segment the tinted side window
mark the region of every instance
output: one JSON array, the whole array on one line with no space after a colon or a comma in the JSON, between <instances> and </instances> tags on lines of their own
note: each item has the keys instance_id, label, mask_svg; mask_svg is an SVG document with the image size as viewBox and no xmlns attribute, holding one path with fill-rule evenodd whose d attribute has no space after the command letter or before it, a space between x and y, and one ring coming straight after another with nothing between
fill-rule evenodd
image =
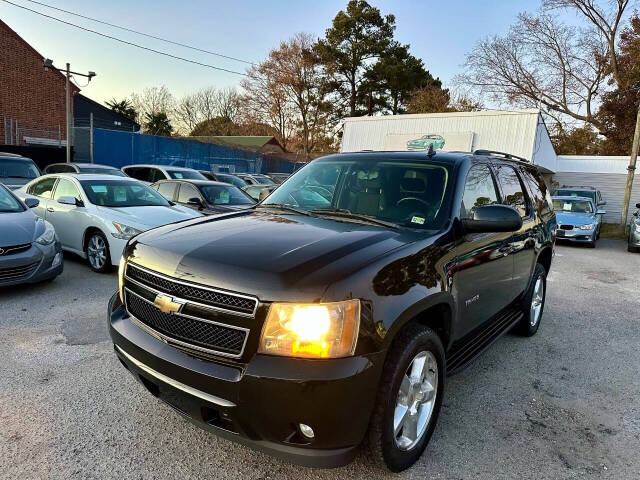
<instances>
[{"instance_id":1,"label":"tinted side window","mask_svg":"<svg viewBox=\"0 0 640 480\"><path fill-rule=\"evenodd\" d=\"M182 184L181 183L177 202L182 203L187 203L190 198L200 198L200 194L192 185L186 184Z\"/></svg>"},{"instance_id":2,"label":"tinted side window","mask_svg":"<svg viewBox=\"0 0 640 480\"><path fill-rule=\"evenodd\" d=\"M523 218L528 216L530 212L528 212L526 197L523 190L523 187L517 174L514 168L510 166L503 165L498 168L498 180L501 186L503 194L503 204L511 206L518 210Z\"/></svg>"},{"instance_id":3,"label":"tinted side window","mask_svg":"<svg viewBox=\"0 0 640 480\"><path fill-rule=\"evenodd\" d=\"M54 165L46 168L45 171L47 173L59 173L72 172L76 171L72 167L64 165Z\"/></svg>"},{"instance_id":4,"label":"tinted side window","mask_svg":"<svg viewBox=\"0 0 640 480\"><path fill-rule=\"evenodd\" d=\"M28 193L37 196L44 198L51 198L51 194L55 183L57 179L56 177L44 179L36 183L29 188Z\"/></svg>"},{"instance_id":5,"label":"tinted side window","mask_svg":"<svg viewBox=\"0 0 640 480\"><path fill-rule=\"evenodd\" d=\"M63 196L70 196L80 200L80 195L75 185L71 181L67 179L61 178L58 183L55 190L53 198L56 200Z\"/></svg>"},{"instance_id":6,"label":"tinted side window","mask_svg":"<svg viewBox=\"0 0 640 480\"><path fill-rule=\"evenodd\" d=\"M147 179L149 175L149 168L143 167L134 167L125 169L125 173L129 176L136 179L144 181L148 181Z\"/></svg>"},{"instance_id":7,"label":"tinted side window","mask_svg":"<svg viewBox=\"0 0 640 480\"><path fill-rule=\"evenodd\" d=\"M472 218L474 213L477 208L485 205L498 204L498 198L491 170L485 165L478 165L471 168L467 176L465 183L461 213L461 218Z\"/></svg>"},{"instance_id":8,"label":"tinted side window","mask_svg":"<svg viewBox=\"0 0 640 480\"><path fill-rule=\"evenodd\" d=\"M173 200L174 192L175 192L176 184L172 182L168 182L166 183L161 183L157 185L154 188L162 195L166 198Z\"/></svg>"},{"instance_id":9,"label":"tinted side window","mask_svg":"<svg viewBox=\"0 0 640 480\"><path fill-rule=\"evenodd\" d=\"M151 168L149 172L149 176L147 180L147 181L152 182L152 183L157 181L166 179L166 177L164 173L160 170L155 168Z\"/></svg>"}]
</instances>

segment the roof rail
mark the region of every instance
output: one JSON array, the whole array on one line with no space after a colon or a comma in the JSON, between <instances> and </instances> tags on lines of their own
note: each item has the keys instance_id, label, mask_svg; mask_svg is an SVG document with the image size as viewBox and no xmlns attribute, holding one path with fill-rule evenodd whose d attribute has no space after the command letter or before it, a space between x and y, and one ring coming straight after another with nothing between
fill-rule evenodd
<instances>
[{"instance_id":1,"label":"roof rail","mask_svg":"<svg viewBox=\"0 0 640 480\"><path fill-rule=\"evenodd\" d=\"M474 155L497 156L501 156L507 159L512 159L530 163L530 161L522 157L507 153L496 151L479 149L481 150L474 150L473 153Z\"/></svg>"}]
</instances>

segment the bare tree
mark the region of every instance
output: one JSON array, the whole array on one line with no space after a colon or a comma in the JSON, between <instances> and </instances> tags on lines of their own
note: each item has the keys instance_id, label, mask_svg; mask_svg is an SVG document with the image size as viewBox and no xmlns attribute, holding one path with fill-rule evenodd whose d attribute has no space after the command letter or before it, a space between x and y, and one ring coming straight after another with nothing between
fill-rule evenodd
<instances>
[{"instance_id":1,"label":"bare tree","mask_svg":"<svg viewBox=\"0 0 640 480\"><path fill-rule=\"evenodd\" d=\"M159 113L164 113L168 115L172 113L174 109L174 98L165 85L158 87L144 88L141 94L133 93L130 98L133 106L141 119L146 118L146 116L153 116Z\"/></svg>"},{"instance_id":2,"label":"bare tree","mask_svg":"<svg viewBox=\"0 0 640 480\"><path fill-rule=\"evenodd\" d=\"M543 0L543 8L548 9L571 9L576 11L588 21L599 33L603 37L607 47L606 54L609 60L611 73L618 87L622 87L620 73L617 58L616 43L618 32L624 13L630 2L629 0L610 0L606 2L598 2L595 0Z\"/></svg>"},{"instance_id":3,"label":"bare tree","mask_svg":"<svg viewBox=\"0 0 640 480\"><path fill-rule=\"evenodd\" d=\"M212 119L216 117L222 117L232 122L237 120L239 104L239 93L233 88L218 89L211 86L186 95L176 102L173 114L177 129L184 134L190 133L201 122Z\"/></svg>"},{"instance_id":4,"label":"bare tree","mask_svg":"<svg viewBox=\"0 0 640 480\"><path fill-rule=\"evenodd\" d=\"M557 120L565 116L589 123L599 129L599 122L595 116L594 107L598 96L605 83L607 67L606 59L606 43L600 35L592 29L580 29L562 24L552 16L544 14L538 15L520 14L516 23L507 35L490 37L480 41L466 58L465 73L457 78L457 82L468 87L474 87L498 101L503 101L525 107L540 107Z\"/></svg>"}]
</instances>

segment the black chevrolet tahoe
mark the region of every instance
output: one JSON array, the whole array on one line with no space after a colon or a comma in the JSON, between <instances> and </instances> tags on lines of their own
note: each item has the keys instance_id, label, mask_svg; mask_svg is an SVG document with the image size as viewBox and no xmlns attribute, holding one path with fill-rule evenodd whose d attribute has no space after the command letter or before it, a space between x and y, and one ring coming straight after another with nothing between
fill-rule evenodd
<instances>
[{"instance_id":1,"label":"black chevrolet tahoe","mask_svg":"<svg viewBox=\"0 0 640 480\"><path fill-rule=\"evenodd\" d=\"M248 210L195 219L154 229L133 238L125 249L119 269L119 290L109 302L108 325L119 362L149 391L192 422L219 435L303 465L333 467L350 462L363 442L373 460L397 472L410 466L419 458L432 435L442 403L447 375L460 370L504 333L512 329L528 337L537 333L545 305L545 280L551 266L555 231L555 217L546 184L535 166L511 155L488 151L439 153L429 152L368 152L332 155L314 160L293 175L261 203Z\"/></svg>"}]
</instances>

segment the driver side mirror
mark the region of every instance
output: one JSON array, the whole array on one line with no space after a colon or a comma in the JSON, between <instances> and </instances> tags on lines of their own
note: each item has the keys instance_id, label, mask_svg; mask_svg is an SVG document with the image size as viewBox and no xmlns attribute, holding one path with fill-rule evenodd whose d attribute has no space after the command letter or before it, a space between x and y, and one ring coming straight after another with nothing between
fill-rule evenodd
<instances>
[{"instance_id":1,"label":"driver side mirror","mask_svg":"<svg viewBox=\"0 0 640 480\"><path fill-rule=\"evenodd\" d=\"M61 196L57 201L58 203L66 205L71 205L79 207L84 206L83 202L80 200L72 196Z\"/></svg>"},{"instance_id":2,"label":"driver side mirror","mask_svg":"<svg viewBox=\"0 0 640 480\"><path fill-rule=\"evenodd\" d=\"M188 199L187 204L191 206L195 206L201 209L203 208L203 204L201 199L196 197L193 197Z\"/></svg>"},{"instance_id":3,"label":"driver side mirror","mask_svg":"<svg viewBox=\"0 0 640 480\"><path fill-rule=\"evenodd\" d=\"M511 232L519 230L522 226L522 219L519 212L512 207L504 205L486 205L476 209L472 219L462 219L462 223L465 233Z\"/></svg>"},{"instance_id":4,"label":"driver side mirror","mask_svg":"<svg viewBox=\"0 0 640 480\"><path fill-rule=\"evenodd\" d=\"M39 200L35 198L31 197L29 197L24 200L25 205L29 208L34 208L38 206L39 204Z\"/></svg>"}]
</instances>

